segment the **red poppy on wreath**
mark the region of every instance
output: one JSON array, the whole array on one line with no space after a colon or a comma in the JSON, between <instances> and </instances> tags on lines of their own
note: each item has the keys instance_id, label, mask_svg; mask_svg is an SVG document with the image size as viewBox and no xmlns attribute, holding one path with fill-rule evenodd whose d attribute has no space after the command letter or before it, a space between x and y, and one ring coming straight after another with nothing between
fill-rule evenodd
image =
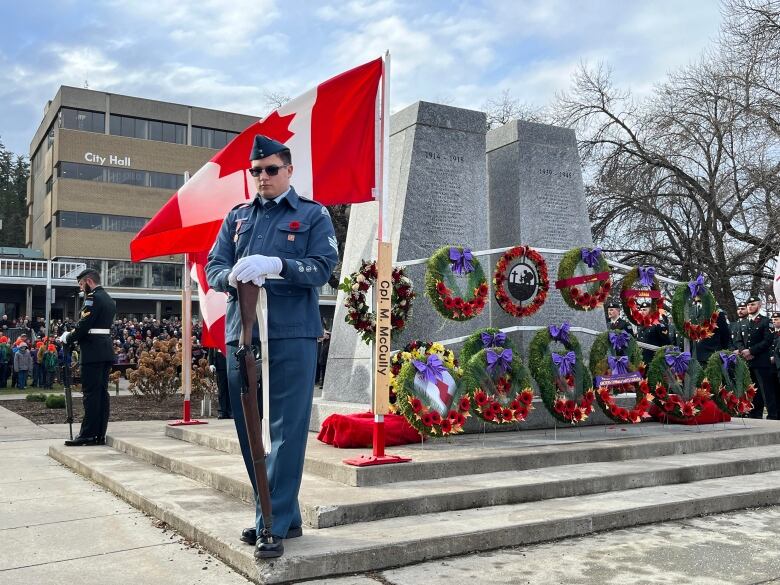
<instances>
[{"instance_id":1,"label":"red poppy on wreath","mask_svg":"<svg viewBox=\"0 0 780 585\"><path fill-rule=\"evenodd\" d=\"M289 229L292 230L297 230L299 229L301 225L299 221L291 221L289 224Z\"/></svg>"},{"instance_id":2,"label":"red poppy on wreath","mask_svg":"<svg viewBox=\"0 0 780 585\"><path fill-rule=\"evenodd\" d=\"M620 296L624 312L630 321L634 324L641 327L647 327L657 324L660 320L662 312L662 297L659 284L655 274L655 268L651 266L640 266L628 272L623 279ZM639 298L651 304L647 314L640 312ZM636 288L637 284L642 288Z\"/></svg>"},{"instance_id":3,"label":"red poppy on wreath","mask_svg":"<svg viewBox=\"0 0 780 585\"><path fill-rule=\"evenodd\" d=\"M643 379L640 383L637 392L637 400L631 409L622 408L616 403L614 394L609 387L602 387L598 389L597 396L599 403L606 413L607 409L613 418L625 422L640 423L642 419L651 417L648 412L652 399L647 381Z\"/></svg>"},{"instance_id":4,"label":"red poppy on wreath","mask_svg":"<svg viewBox=\"0 0 780 585\"><path fill-rule=\"evenodd\" d=\"M549 282L546 261L537 251L527 246L517 246L508 250L497 262L493 280L495 287L494 296L503 310L514 317L521 318L529 316L538 311L544 303L549 289Z\"/></svg>"},{"instance_id":5,"label":"red poppy on wreath","mask_svg":"<svg viewBox=\"0 0 780 585\"><path fill-rule=\"evenodd\" d=\"M426 276L426 294L430 299L435 310L445 317L457 321L464 321L479 315L487 303L488 287L481 266L469 249L453 246L446 246L437 250L428 261ZM457 276L466 280L464 290L461 291Z\"/></svg>"}]
</instances>

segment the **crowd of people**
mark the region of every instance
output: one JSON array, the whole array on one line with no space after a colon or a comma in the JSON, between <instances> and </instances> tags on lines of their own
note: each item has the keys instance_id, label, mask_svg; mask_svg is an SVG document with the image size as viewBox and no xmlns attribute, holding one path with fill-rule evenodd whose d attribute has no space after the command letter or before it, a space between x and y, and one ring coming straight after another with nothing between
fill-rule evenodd
<instances>
[{"instance_id":1,"label":"crowd of people","mask_svg":"<svg viewBox=\"0 0 780 585\"><path fill-rule=\"evenodd\" d=\"M754 400L754 409L749 416L762 419L765 407L769 419L779 420L780 390L780 311L766 316L761 313L762 303L758 297L751 297L745 302L738 305L737 312L738 318L730 323L724 311L718 309L717 326L712 336L696 343L691 356L704 366L715 351L729 351L739 355L746 360L752 381L759 391ZM658 323L647 327L635 327L626 319L621 316L621 305L615 301L607 304L607 325L610 330L625 330L642 342L659 347L670 345L683 347L684 341L682 334L676 328L667 311L663 312ZM655 353L653 349L643 348L643 361L649 365ZM640 304L640 312L647 314L651 311L650 303Z\"/></svg>"}]
</instances>

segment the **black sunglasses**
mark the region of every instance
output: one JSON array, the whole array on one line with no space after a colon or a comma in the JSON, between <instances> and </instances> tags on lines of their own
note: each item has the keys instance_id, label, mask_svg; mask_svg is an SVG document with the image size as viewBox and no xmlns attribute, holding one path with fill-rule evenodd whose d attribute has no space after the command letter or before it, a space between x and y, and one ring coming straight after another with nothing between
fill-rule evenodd
<instances>
[{"instance_id":1,"label":"black sunglasses","mask_svg":"<svg viewBox=\"0 0 780 585\"><path fill-rule=\"evenodd\" d=\"M270 165L266 167L249 167L249 173L254 177L258 177L262 175L263 171L270 177L278 175L279 171L284 168L290 165L285 164L280 166L276 165Z\"/></svg>"}]
</instances>

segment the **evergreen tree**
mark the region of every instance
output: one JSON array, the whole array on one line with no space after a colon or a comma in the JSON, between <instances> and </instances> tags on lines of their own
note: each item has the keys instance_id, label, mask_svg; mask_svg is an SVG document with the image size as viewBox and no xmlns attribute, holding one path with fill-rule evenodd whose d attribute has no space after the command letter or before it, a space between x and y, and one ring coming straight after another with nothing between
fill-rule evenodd
<instances>
[{"instance_id":1,"label":"evergreen tree","mask_svg":"<svg viewBox=\"0 0 780 585\"><path fill-rule=\"evenodd\" d=\"M25 232L27 212L26 205L26 187L29 174L29 163L26 157L8 151L0 139L0 219L2 219L2 229L0 229L0 246L25 247Z\"/></svg>"}]
</instances>

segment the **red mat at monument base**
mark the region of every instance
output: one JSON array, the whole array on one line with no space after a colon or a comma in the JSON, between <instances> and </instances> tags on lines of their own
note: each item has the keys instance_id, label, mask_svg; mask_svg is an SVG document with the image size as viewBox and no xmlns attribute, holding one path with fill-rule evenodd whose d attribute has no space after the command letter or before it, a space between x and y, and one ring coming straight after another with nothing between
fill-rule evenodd
<instances>
[{"instance_id":1,"label":"red mat at monument base","mask_svg":"<svg viewBox=\"0 0 780 585\"><path fill-rule=\"evenodd\" d=\"M710 400L703 404L701 412L695 417L688 419L679 419L672 416L668 416L659 408L655 405L651 405L649 412L654 419L659 422L667 422L671 424L696 425L712 424L731 421L731 416L721 411L714 402Z\"/></svg>"},{"instance_id":2,"label":"red mat at monument base","mask_svg":"<svg viewBox=\"0 0 780 585\"><path fill-rule=\"evenodd\" d=\"M317 439L338 448L371 448L373 443L374 423L374 414L370 412L346 415L338 414L331 414L323 422ZM419 433L411 427L403 416L392 414L384 415L385 446L392 446L417 443L421 440Z\"/></svg>"}]
</instances>

